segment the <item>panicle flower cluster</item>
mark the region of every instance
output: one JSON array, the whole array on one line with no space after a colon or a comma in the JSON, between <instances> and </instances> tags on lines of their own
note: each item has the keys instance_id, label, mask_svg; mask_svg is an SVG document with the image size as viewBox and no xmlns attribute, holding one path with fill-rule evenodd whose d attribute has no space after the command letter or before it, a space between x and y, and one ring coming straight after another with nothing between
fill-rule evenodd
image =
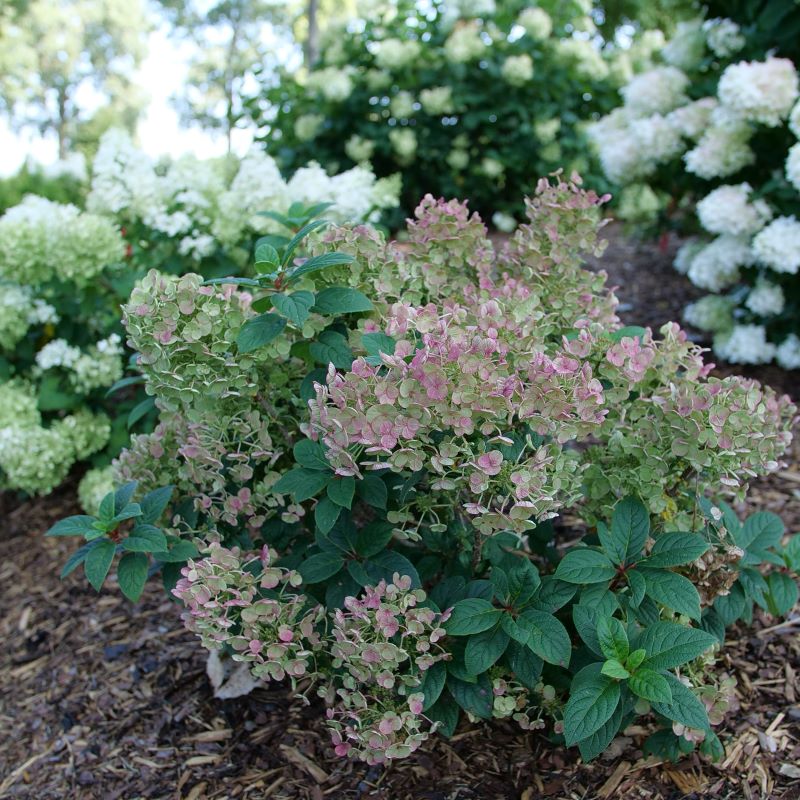
<instances>
[{"instance_id":1,"label":"panicle flower cluster","mask_svg":"<svg viewBox=\"0 0 800 800\"><path fill-rule=\"evenodd\" d=\"M124 352L121 342L121 338L118 334L114 333L104 339L99 341L79 356L71 366L70 382L74 389L80 393L87 394L94 390L109 387L122 377L123 371L123 358Z\"/></svg>"},{"instance_id":2,"label":"panicle flower cluster","mask_svg":"<svg viewBox=\"0 0 800 800\"><path fill-rule=\"evenodd\" d=\"M442 115L450 113L454 110L454 102L452 96L452 87L448 86L440 86L421 90L419 97L423 110L427 113L433 115Z\"/></svg>"},{"instance_id":3,"label":"panicle flower cluster","mask_svg":"<svg viewBox=\"0 0 800 800\"><path fill-rule=\"evenodd\" d=\"M34 297L31 287L12 284L1 284L0 289L0 350L13 350L18 343L25 337L31 327L37 325L54 324L59 321L59 317L54 307L42 300Z\"/></svg>"},{"instance_id":4,"label":"panicle flower cluster","mask_svg":"<svg viewBox=\"0 0 800 800\"><path fill-rule=\"evenodd\" d=\"M788 116L800 93L798 75L793 63L787 58L768 57L762 62L740 62L727 67L719 80L718 95L721 102L745 120L773 127L780 125Z\"/></svg>"},{"instance_id":5,"label":"panicle flower cluster","mask_svg":"<svg viewBox=\"0 0 800 800\"><path fill-rule=\"evenodd\" d=\"M800 337L796 334L792 333L784 339L782 343L777 347L776 354L776 360L780 366L786 369L800 369Z\"/></svg>"},{"instance_id":6,"label":"panicle flower cluster","mask_svg":"<svg viewBox=\"0 0 800 800\"><path fill-rule=\"evenodd\" d=\"M259 554L242 554L238 548L228 549L217 543L211 543L204 558L192 560L181 570L182 576L172 593L186 605L183 620L187 628L197 634L206 648L217 651L228 645L234 650L233 660L247 663L254 677L279 681L288 676L294 684L298 679L315 672L315 652L321 643L318 627L325 615L324 609L296 590L302 584L298 572L277 566L277 552L265 546Z\"/></svg>"},{"instance_id":7,"label":"panicle flower cluster","mask_svg":"<svg viewBox=\"0 0 800 800\"><path fill-rule=\"evenodd\" d=\"M89 469L84 475L78 485L78 497L81 507L87 515L97 515L102 501L106 495L114 491L115 485L112 466Z\"/></svg>"},{"instance_id":8,"label":"panicle flower cluster","mask_svg":"<svg viewBox=\"0 0 800 800\"><path fill-rule=\"evenodd\" d=\"M529 689L509 676L494 678L492 682L493 703L492 708L492 716L497 719L506 719L510 718L519 725L521 729L526 731L544 728L545 724L541 717L541 707L534 703Z\"/></svg>"},{"instance_id":9,"label":"panicle flower cluster","mask_svg":"<svg viewBox=\"0 0 800 800\"><path fill-rule=\"evenodd\" d=\"M506 81L513 86L523 86L533 78L534 70L533 60L528 53L515 56L510 56L506 58L501 69L501 74Z\"/></svg>"},{"instance_id":10,"label":"panicle flower cluster","mask_svg":"<svg viewBox=\"0 0 800 800\"><path fill-rule=\"evenodd\" d=\"M714 54L721 58L727 58L742 50L746 43L746 38L742 33L739 25L730 19L722 18L714 18L703 22L703 28L708 46Z\"/></svg>"},{"instance_id":11,"label":"panicle flower cluster","mask_svg":"<svg viewBox=\"0 0 800 800\"><path fill-rule=\"evenodd\" d=\"M759 316L766 317L779 314L783 311L785 304L785 295L783 289L780 285L761 279L756 284L749 293L745 302L745 306Z\"/></svg>"},{"instance_id":12,"label":"panicle flower cluster","mask_svg":"<svg viewBox=\"0 0 800 800\"><path fill-rule=\"evenodd\" d=\"M101 414L95 415L86 410L80 410L52 423L49 427L44 427L38 415L28 406L22 418L8 419L4 427L0 427L0 468L4 474L4 482L7 488L24 491L30 494L47 494L63 481L73 464L102 449L108 441L111 430L109 419ZM15 384L6 384L17 397L17 403L24 400L19 394L27 390Z\"/></svg>"},{"instance_id":13,"label":"panicle flower cluster","mask_svg":"<svg viewBox=\"0 0 800 800\"><path fill-rule=\"evenodd\" d=\"M759 262L769 267L776 272L796 275L800 269L800 222L793 216L783 216L775 219L755 236L752 243L753 253Z\"/></svg>"},{"instance_id":14,"label":"panicle flower cluster","mask_svg":"<svg viewBox=\"0 0 800 800\"><path fill-rule=\"evenodd\" d=\"M545 10L537 7L524 8L517 19L517 23L524 28L527 34L537 41L542 41L549 38L553 29L553 23L551 18Z\"/></svg>"},{"instance_id":15,"label":"panicle flower cluster","mask_svg":"<svg viewBox=\"0 0 800 800\"><path fill-rule=\"evenodd\" d=\"M397 38L390 37L377 43L375 49L375 61L380 68L390 70L400 69L413 62L419 57L421 49L419 42L409 39L404 41Z\"/></svg>"},{"instance_id":16,"label":"panicle flower cluster","mask_svg":"<svg viewBox=\"0 0 800 800\"><path fill-rule=\"evenodd\" d=\"M621 91L626 108L636 116L645 116L655 114L666 114L687 101L685 92L689 84L689 78L681 70L671 66L655 68L634 77Z\"/></svg>"},{"instance_id":17,"label":"panicle flower cluster","mask_svg":"<svg viewBox=\"0 0 800 800\"><path fill-rule=\"evenodd\" d=\"M772 218L772 212L767 202L763 199L751 199L753 189L748 182L736 185L724 185L712 191L697 204L697 211L700 223L707 232L718 234L728 234L736 236L752 236L762 229Z\"/></svg>"},{"instance_id":18,"label":"panicle flower cluster","mask_svg":"<svg viewBox=\"0 0 800 800\"><path fill-rule=\"evenodd\" d=\"M750 324L736 324L732 328L717 335L714 339L714 351L722 358L734 364L762 364L771 362L776 354L776 346L767 341L767 333L764 325Z\"/></svg>"},{"instance_id":19,"label":"panicle flower cluster","mask_svg":"<svg viewBox=\"0 0 800 800\"><path fill-rule=\"evenodd\" d=\"M714 333L730 329L733 325L733 311L736 306L736 300L727 296L711 294L705 296L687 306L684 312L684 321L689 325L699 330Z\"/></svg>"},{"instance_id":20,"label":"panicle flower cluster","mask_svg":"<svg viewBox=\"0 0 800 800\"><path fill-rule=\"evenodd\" d=\"M444 44L444 52L447 59L454 63L465 63L475 61L485 53L487 45L482 37L479 23L473 20L459 22Z\"/></svg>"},{"instance_id":21,"label":"panicle flower cluster","mask_svg":"<svg viewBox=\"0 0 800 800\"><path fill-rule=\"evenodd\" d=\"M88 285L106 268L120 262L124 254L124 244L118 228L112 221L94 214L80 211L76 206L56 203L39 196L29 195L18 205L7 210L0 219L0 276L19 285L36 287L56 281L71 283L81 287Z\"/></svg>"},{"instance_id":22,"label":"panicle flower cluster","mask_svg":"<svg viewBox=\"0 0 800 800\"><path fill-rule=\"evenodd\" d=\"M353 84L350 69L328 66L311 72L306 80L308 88L321 94L325 99L335 102L341 102L347 99L353 91Z\"/></svg>"},{"instance_id":23,"label":"panicle flower cluster","mask_svg":"<svg viewBox=\"0 0 800 800\"><path fill-rule=\"evenodd\" d=\"M405 757L416 750L428 737L429 722L423 715L423 694L418 691L425 671L449 655L438 643L446 636L441 624L450 616L423 605L427 595L422 590L411 588L411 578L395 573L390 584L382 580L375 586L366 586L361 597L346 597L343 608L332 613L330 651L335 672L331 685L319 691L331 705L326 715L337 755L356 757L370 764L379 764L387 760Z\"/></svg>"},{"instance_id":24,"label":"panicle flower cluster","mask_svg":"<svg viewBox=\"0 0 800 800\"><path fill-rule=\"evenodd\" d=\"M692 257L687 270L687 274L692 282L698 287L717 292L734 284L739 278L741 268L753 265L755 257L747 238L725 234L718 237L704 247Z\"/></svg>"}]
</instances>

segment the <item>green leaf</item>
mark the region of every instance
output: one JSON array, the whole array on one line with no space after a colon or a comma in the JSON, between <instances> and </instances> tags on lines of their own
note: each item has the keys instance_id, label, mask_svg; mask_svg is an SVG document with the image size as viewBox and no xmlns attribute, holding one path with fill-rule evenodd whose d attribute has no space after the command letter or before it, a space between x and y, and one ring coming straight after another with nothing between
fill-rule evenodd
<instances>
[{"instance_id":1,"label":"green leaf","mask_svg":"<svg viewBox=\"0 0 800 800\"><path fill-rule=\"evenodd\" d=\"M334 266L351 264L354 260L353 256L343 253L334 252L319 255L308 259L301 265L290 272L286 281L286 285L291 285L297 281L302 277Z\"/></svg>"},{"instance_id":2,"label":"green leaf","mask_svg":"<svg viewBox=\"0 0 800 800\"><path fill-rule=\"evenodd\" d=\"M761 511L753 514L746 519L739 534L733 537L736 544L744 550L758 549L762 550L777 545L785 532L785 528L781 518L771 512Z\"/></svg>"},{"instance_id":3,"label":"green leaf","mask_svg":"<svg viewBox=\"0 0 800 800\"><path fill-rule=\"evenodd\" d=\"M309 348L310 355L318 362L326 366L331 363L338 369L348 369L352 366L353 356L346 338L341 334L331 330L326 330L321 332L316 342L312 342Z\"/></svg>"},{"instance_id":4,"label":"green leaf","mask_svg":"<svg viewBox=\"0 0 800 800\"><path fill-rule=\"evenodd\" d=\"M163 532L157 528L151 525L138 525L133 530L128 537L122 540L121 545L124 550L143 553L162 552L168 548L167 540Z\"/></svg>"},{"instance_id":5,"label":"green leaf","mask_svg":"<svg viewBox=\"0 0 800 800\"><path fill-rule=\"evenodd\" d=\"M438 724L436 731L437 733L449 738L453 735L457 727L461 710L450 694L444 694L439 699L430 709L427 709L426 714L431 721Z\"/></svg>"},{"instance_id":6,"label":"green leaf","mask_svg":"<svg viewBox=\"0 0 800 800\"><path fill-rule=\"evenodd\" d=\"M489 601L479 598L469 598L456 603L453 607L451 616L444 624L447 634L454 636L461 636L479 633L493 627L498 622L502 612L498 609L494 608Z\"/></svg>"},{"instance_id":7,"label":"green leaf","mask_svg":"<svg viewBox=\"0 0 800 800\"><path fill-rule=\"evenodd\" d=\"M647 331L645 328L638 326L625 326L611 333L610 337L614 342L618 342L625 338L641 338L646 335Z\"/></svg>"},{"instance_id":8,"label":"green leaf","mask_svg":"<svg viewBox=\"0 0 800 800\"><path fill-rule=\"evenodd\" d=\"M597 629L598 642L602 652L606 659L616 659L623 663L627 658L630 650L627 633L622 622L614 617L602 617L598 620Z\"/></svg>"},{"instance_id":9,"label":"green leaf","mask_svg":"<svg viewBox=\"0 0 800 800\"><path fill-rule=\"evenodd\" d=\"M342 509L327 497L323 497L318 502L315 508L315 522L317 527L323 534L327 534L334 526L339 517Z\"/></svg>"},{"instance_id":10,"label":"green leaf","mask_svg":"<svg viewBox=\"0 0 800 800\"><path fill-rule=\"evenodd\" d=\"M393 355L396 347L396 342L392 337L380 332L365 333L362 337L362 345L367 353L366 361L373 365L380 365L382 361L380 354L384 353L388 355Z\"/></svg>"},{"instance_id":11,"label":"green leaf","mask_svg":"<svg viewBox=\"0 0 800 800\"><path fill-rule=\"evenodd\" d=\"M566 746L570 746L589 737L597 731L611 718L620 702L620 684L604 675L596 675L584 681L578 689L572 692L564 710L564 733Z\"/></svg>"},{"instance_id":12,"label":"green leaf","mask_svg":"<svg viewBox=\"0 0 800 800\"><path fill-rule=\"evenodd\" d=\"M76 568L84 562L89 551L93 546L94 542L91 541L84 544L70 556L63 566L60 574L60 578L63 579L73 572Z\"/></svg>"},{"instance_id":13,"label":"green leaf","mask_svg":"<svg viewBox=\"0 0 800 800\"><path fill-rule=\"evenodd\" d=\"M326 487L331 478L331 473L301 468L294 468L288 472L284 473L272 488L276 493L289 494L298 502L302 502L315 496Z\"/></svg>"},{"instance_id":14,"label":"green leaf","mask_svg":"<svg viewBox=\"0 0 800 800\"><path fill-rule=\"evenodd\" d=\"M174 487L169 485L152 490L145 495L140 502L141 513L141 522L147 524L155 524L160 519L166 508L172 496Z\"/></svg>"},{"instance_id":15,"label":"green leaf","mask_svg":"<svg viewBox=\"0 0 800 800\"><path fill-rule=\"evenodd\" d=\"M644 598L646 593L646 583L644 577L640 571L636 569L629 569L626 574L627 581L630 588L630 596L631 602L634 608L638 607Z\"/></svg>"},{"instance_id":16,"label":"green leaf","mask_svg":"<svg viewBox=\"0 0 800 800\"><path fill-rule=\"evenodd\" d=\"M136 423L147 415L151 411L156 408L155 403L155 398L151 397L147 397L136 405L129 413L126 421L127 429L130 430Z\"/></svg>"},{"instance_id":17,"label":"green leaf","mask_svg":"<svg viewBox=\"0 0 800 800\"><path fill-rule=\"evenodd\" d=\"M710 725L705 707L693 692L672 674L666 672L664 676L669 686L672 696L669 702L655 702L652 707L658 714L693 729L708 730Z\"/></svg>"},{"instance_id":18,"label":"green leaf","mask_svg":"<svg viewBox=\"0 0 800 800\"><path fill-rule=\"evenodd\" d=\"M96 531L94 524L97 518L87 515L74 515L58 521L46 532L45 536L82 536Z\"/></svg>"},{"instance_id":19,"label":"green leaf","mask_svg":"<svg viewBox=\"0 0 800 800\"><path fill-rule=\"evenodd\" d=\"M168 564L184 562L190 559L195 558L200 554L197 548L191 541L182 540L177 542L167 551L153 553L153 558L159 562Z\"/></svg>"},{"instance_id":20,"label":"green leaf","mask_svg":"<svg viewBox=\"0 0 800 800\"><path fill-rule=\"evenodd\" d=\"M469 637L466 645L464 658L466 668L471 674L478 675L484 672L494 665L503 654L507 648L510 638L500 625L496 624L493 628Z\"/></svg>"},{"instance_id":21,"label":"green leaf","mask_svg":"<svg viewBox=\"0 0 800 800\"><path fill-rule=\"evenodd\" d=\"M555 570L555 577L560 580L575 584L585 584L600 583L610 580L616 576L616 569L607 556L600 552L584 548L568 551Z\"/></svg>"},{"instance_id":22,"label":"green leaf","mask_svg":"<svg viewBox=\"0 0 800 800\"><path fill-rule=\"evenodd\" d=\"M402 554L393 550L384 550L368 558L364 565L374 583L384 579L389 584L392 580L394 573L412 578L412 588L419 588L421 584L417 571L411 562Z\"/></svg>"},{"instance_id":23,"label":"green leaf","mask_svg":"<svg viewBox=\"0 0 800 800\"><path fill-rule=\"evenodd\" d=\"M623 717L623 712L622 703L620 703L611 718L589 737L580 741L577 743L583 759L588 762L595 758L606 750L618 732L621 726Z\"/></svg>"},{"instance_id":24,"label":"green leaf","mask_svg":"<svg viewBox=\"0 0 800 800\"><path fill-rule=\"evenodd\" d=\"M659 621L644 630L636 643L636 648L644 648L648 656L642 665L655 670L664 670L680 666L698 657L716 643L716 638L707 632L669 621Z\"/></svg>"},{"instance_id":25,"label":"green leaf","mask_svg":"<svg viewBox=\"0 0 800 800\"><path fill-rule=\"evenodd\" d=\"M528 609L517 617L516 622L517 629L523 633L525 641L515 637L520 643L526 646L546 662L565 667L569 665L572 650L569 635L561 622L552 614L534 609Z\"/></svg>"},{"instance_id":26,"label":"green leaf","mask_svg":"<svg viewBox=\"0 0 800 800\"><path fill-rule=\"evenodd\" d=\"M789 612L798 601L798 587L796 582L788 575L784 573L773 572L767 578L768 591L765 596L769 612L776 616L782 616Z\"/></svg>"},{"instance_id":27,"label":"green leaf","mask_svg":"<svg viewBox=\"0 0 800 800\"><path fill-rule=\"evenodd\" d=\"M273 313L268 312L246 321L239 330L236 341L240 353L249 353L261 347L276 338L284 330L287 320Z\"/></svg>"},{"instance_id":28,"label":"green leaf","mask_svg":"<svg viewBox=\"0 0 800 800\"><path fill-rule=\"evenodd\" d=\"M310 310L314 303L314 296L311 292L305 291L296 291L289 295L283 294L275 294L271 296L272 306L284 317L285 317L297 327L302 328L305 322L310 317Z\"/></svg>"},{"instance_id":29,"label":"green leaf","mask_svg":"<svg viewBox=\"0 0 800 800\"><path fill-rule=\"evenodd\" d=\"M382 479L376 475L365 475L363 479L356 484L356 492L360 499L368 505L381 510L387 510L388 492L386 485Z\"/></svg>"},{"instance_id":30,"label":"green leaf","mask_svg":"<svg viewBox=\"0 0 800 800\"><path fill-rule=\"evenodd\" d=\"M709 549L709 544L697 533L672 532L663 534L656 538L655 543L649 555L640 562L638 566L654 568L663 568L677 566L691 563L704 554Z\"/></svg>"},{"instance_id":31,"label":"green leaf","mask_svg":"<svg viewBox=\"0 0 800 800\"><path fill-rule=\"evenodd\" d=\"M624 565L636 560L643 548L649 534L650 526L649 513L641 502L633 498L625 498L616 505L613 512L610 529L604 526L598 526L598 532L603 549L616 565Z\"/></svg>"},{"instance_id":32,"label":"green leaf","mask_svg":"<svg viewBox=\"0 0 800 800\"><path fill-rule=\"evenodd\" d=\"M731 625L742 616L745 611L747 602L741 586L737 582L731 588L730 592L726 595L720 595L715 599L713 607L726 627Z\"/></svg>"},{"instance_id":33,"label":"green leaf","mask_svg":"<svg viewBox=\"0 0 800 800\"><path fill-rule=\"evenodd\" d=\"M636 671L646 658L646 651L642 648L632 651L626 659L626 665L629 670Z\"/></svg>"},{"instance_id":34,"label":"green leaf","mask_svg":"<svg viewBox=\"0 0 800 800\"><path fill-rule=\"evenodd\" d=\"M366 558L371 557L384 550L391 540L394 528L392 524L382 520L377 520L359 528L357 535L355 548L357 553Z\"/></svg>"},{"instance_id":35,"label":"green leaf","mask_svg":"<svg viewBox=\"0 0 800 800\"><path fill-rule=\"evenodd\" d=\"M423 679L419 689L424 695L423 712L427 712L438 700L442 693L447 677L446 664L442 661L438 661L426 670L425 670Z\"/></svg>"},{"instance_id":36,"label":"green leaf","mask_svg":"<svg viewBox=\"0 0 800 800\"><path fill-rule=\"evenodd\" d=\"M324 446L320 442L307 439L302 439L295 444L293 448L293 453L295 460L300 466L311 470L332 472L331 467L327 459Z\"/></svg>"},{"instance_id":37,"label":"green leaf","mask_svg":"<svg viewBox=\"0 0 800 800\"><path fill-rule=\"evenodd\" d=\"M670 685L666 679L660 674L651 669L641 668L628 680L628 687L635 695L651 702L668 703L672 702L672 694Z\"/></svg>"},{"instance_id":38,"label":"green leaf","mask_svg":"<svg viewBox=\"0 0 800 800\"><path fill-rule=\"evenodd\" d=\"M623 680L630 677L630 672L616 659L609 659L602 665L601 674L611 678Z\"/></svg>"},{"instance_id":39,"label":"green leaf","mask_svg":"<svg viewBox=\"0 0 800 800\"><path fill-rule=\"evenodd\" d=\"M144 376L140 375L125 377L118 380L106 391L105 398L107 398L121 389L129 386L143 384L145 380Z\"/></svg>"},{"instance_id":40,"label":"green leaf","mask_svg":"<svg viewBox=\"0 0 800 800\"><path fill-rule=\"evenodd\" d=\"M285 246L281 261L283 266L289 264L296 249L305 237L315 230L316 230L329 224L324 220L315 220L308 223L298 230L296 234L289 240Z\"/></svg>"},{"instance_id":41,"label":"green leaf","mask_svg":"<svg viewBox=\"0 0 800 800\"><path fill-rule=\"evenodd\" d=\"M518 681L529 689L534 690L539 681L543 666L543 661L526 647L513 640L509 644L504 657L505 661Z\"/></svg>"},{"instance_id":42,"label":"green leaf","mask_svg":"<svg viewBox=\"0 0 800 800\"><path fill-rule=\"evenodd\" d=\"M117 489L114 493L114 514L118 516L130 506L138 484L136 481L130 481Z\"/></svg>"},{"instance_id":43,"label":"green leaf","mask_svg":"<svg viewBox=\"0 0 800 800\"><path fill-rule=\"evenodd\" d=\"M341 556L331 553L320 553L310 557L300 564L298 570L304 581L310 584L318 583L326 580L336 574L344 566L344 560Z\"/></svg>"},{"instance_id":44,"label":"green leaf","mask_svg":"<svg viewBox=\"0 0 800 800\"><path fill-rule=\"evenodd\" d=\"M647 595L664 606L680 614L684 614L694 620L699 622L701 613L700 606L700 597L696 588L686 577L670 571L662 570L643 570L646 584Z\"/></svg>"},{"instance_id":45,"label":"green leaf","mask_svg":"<svg viewBox=\"0 0 800 800\"><path fill-rule=\"evenodd\" d=\"M487 674L482 674L475 683L469 683L450 676L447 683L448 690L460 707L469 713L479 718L488 720L492 718L493 698L492 686Z\"/></svg>"},{"instance_id":46,"label":"green leaf","mask_svg":"<svg viewBox=\"0 0 800 800\"><path fill-rule=\"evenodd\" d=\"M125 553L120 560L117 571L119 585L123 595L131 601L136 602L141 595L147 578L148 570L148 557L142 553Z\"/></svg>"},{"instance_id":47,"label":"green leaf","mask_svg":"<svg viewBox=\"0 0 800 800\"><path fill-rule=\"evenodd\" d=\"M254 256L255 267L262 272L266 269L275 270L280 266L280 257L277 250L270 243L263 241L259 241L256 245Z\"/></svg>"},{"instance_id":48,"label":"green leaf","mask_svg":"<svg viewBox=\"0 0 800 800\"><path fill-rule=\"evenodd\" d=\"M348 476L342 477L334 476L327 485L327 495L334 503L347 509L351 508L355 490L355 478Z\"/></svg>"},{"instance_id":49,"label":"green leaf","mask_svg":"<svg viewBox=\"0 0 800 800\"><path fill-rule=\"evenodd\" d=\"M93 547L88 552L84 561L84 571L88 581L98 592L105 581L116 551L116 545L110 539L100 539L95 542Z\"/></svg>"},{"instance_id":50,"label":"green leaf","mask_svg":"<svg viewBox=\"0 0 800 800\"><path fill-rule=\"evenodd\" d=\"M374 307L370 300L360 291L347 287L331 287L323 290L317 294L314 304L315 310L322 314L333 315L371 311Z\"/></svg>"}]
</instances>

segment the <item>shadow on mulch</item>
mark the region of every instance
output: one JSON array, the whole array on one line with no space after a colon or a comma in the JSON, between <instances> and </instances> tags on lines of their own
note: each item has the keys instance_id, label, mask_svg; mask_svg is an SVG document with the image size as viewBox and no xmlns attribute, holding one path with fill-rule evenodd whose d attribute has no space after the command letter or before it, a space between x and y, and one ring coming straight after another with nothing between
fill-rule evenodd
<instances>
[{"instance_id":1,"label":"shadow on mulch","mask_svg":"<svg viewBox=\"0 0 800 800\"><path fill-rule=\"evenodd\" d=\"M797 676L800 672L800 639L797 622L780 625L760 617L752 628L733 630L724 655L724 669L737 677L739 707L718 730L728 752L722 764L711 765L692 755L677 765L643 760L639 748L649 729L628 728L598 761L588 765L578 763L576 752L550 746L544 738L502 723L462 726L450 741L434 736L419 753L384 770L334 758L328 742L321 708L304 706L284 689L258 690L243 699L214 700L205 672L204 650L178 622L179 609L153 584L135 606L110 587L98 596L75 574L61 582L57 575L72 544L40 536L57 517L76 512L73 483L44 500L0 505L4 515L0 541L8 554L0 566L0 634L4 643L0 663L0 798L123 800L150 799L255 798L377 798L381 800L563 800L625 798L652 800L700 798L797 800L800 796L800 712ZM656 326L679 315L693 288L671 269L671 253L623 239L612 230L604 268L615 267L610 283L619 285L626 320ZM781 513L791 531L800 531L800 447L795 446L790 468L754 485L750 505ZM791 377L777 370L783 389L792 388ZM771 381L771 371L752 375Z\"/></svg>"}]
</instances>

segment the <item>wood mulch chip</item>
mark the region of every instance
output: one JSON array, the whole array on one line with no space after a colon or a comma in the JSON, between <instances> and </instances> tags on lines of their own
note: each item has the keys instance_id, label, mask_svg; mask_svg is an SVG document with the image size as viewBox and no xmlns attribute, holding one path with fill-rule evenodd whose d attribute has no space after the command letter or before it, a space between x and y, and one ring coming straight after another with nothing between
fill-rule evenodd
<instances>
[{"instance_id":1,"label":"wood mulch chip","mask_svg":"<svg viewBox=\"0 0 800 800\"><path fill-rule=\"evenodd\" d=\"M60 581L57 575L73 543L59 539L44 539L41 534L59 517L76 512L73 481L45 499L17 504L3 497L0 541L5 553L0 570L0 798L123 800L285 799L374 798L381 800L575 800L713 798L728 800L800 800L800 619L797 608L786 623L759 616L752 627L731 630L723 667L737 678L739 707L718 729L727 749L723 763L713 765L693 754L677 764L643 759L640 747L649 730L637 725L626 730L595 763L581 764L575 752L553 747L540 734L525 734L507 723L463 725L450 741L435 736L414 756L383 770L333 757L320 706L305 706L283 688L261 689L236 700L215 700L205 672L205 652L178 621L179 609L153 584L137 604L129 604L112 586L97 596L77 574ZM611 245L603 264L620 293L626 320L655 326L678 315L695 290L670 268L672 241L665 250L626 239L611 228ZM748 505L781 513L790 531L800 531L800 448L796 443L788 468L753 486ZM797 375L769 369L748 372L799 396Z\"/></svg>"}]
</instances>

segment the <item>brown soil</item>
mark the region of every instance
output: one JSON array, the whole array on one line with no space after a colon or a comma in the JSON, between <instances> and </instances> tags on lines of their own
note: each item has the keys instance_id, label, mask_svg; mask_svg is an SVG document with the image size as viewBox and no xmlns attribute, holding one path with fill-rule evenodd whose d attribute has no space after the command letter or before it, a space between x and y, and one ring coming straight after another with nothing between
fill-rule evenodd
<instances>
[{"instance_id":1,"label":"brown soil","mask_svg":"<svg viewBox=\"0 0 800 800\"><path fill-rule=\"evenodd\" d=\"M655 800L706 798L795 800L800 797L800 686L800 619L796 614L784 625L760 616L752 628L733 630L724 655L725 668L737 677L740 708L719 729L728 753L722 764L712 765L693 755L676 765L644 760L639 749L648 730L630 727L597 762L584 766L572 751L552 747L541 734L524 734L505 724L462 726L451 740L435 737L419 753L384 770L334 758L318 706L306 707L279 687L227 702L214 699L205 672L204 650L178 623L179 610L154 583L137 604L128 604L112 586L97 596L78 575L60 582L58 572L72 543L40 536L55 519L75 511L73 482L44 500L24 503L5 513L0 536L7 555L0 565L0 635L5 645L0 654L0 798L135 800L139 798L197 800L204 798L378 798L382 800L458 800L632 798ZM679 315L693 288L670 268L670 250L631 242L612 229L612 243L603 262L628 309L622 313L631 323L655 326ZM790 467L753 487L749 504L781 513L791 531L800 531L800 447L796 446ZM765 369L752 374L787 390L798 387L790 374Z\"/></svg>"}]
</instances>

